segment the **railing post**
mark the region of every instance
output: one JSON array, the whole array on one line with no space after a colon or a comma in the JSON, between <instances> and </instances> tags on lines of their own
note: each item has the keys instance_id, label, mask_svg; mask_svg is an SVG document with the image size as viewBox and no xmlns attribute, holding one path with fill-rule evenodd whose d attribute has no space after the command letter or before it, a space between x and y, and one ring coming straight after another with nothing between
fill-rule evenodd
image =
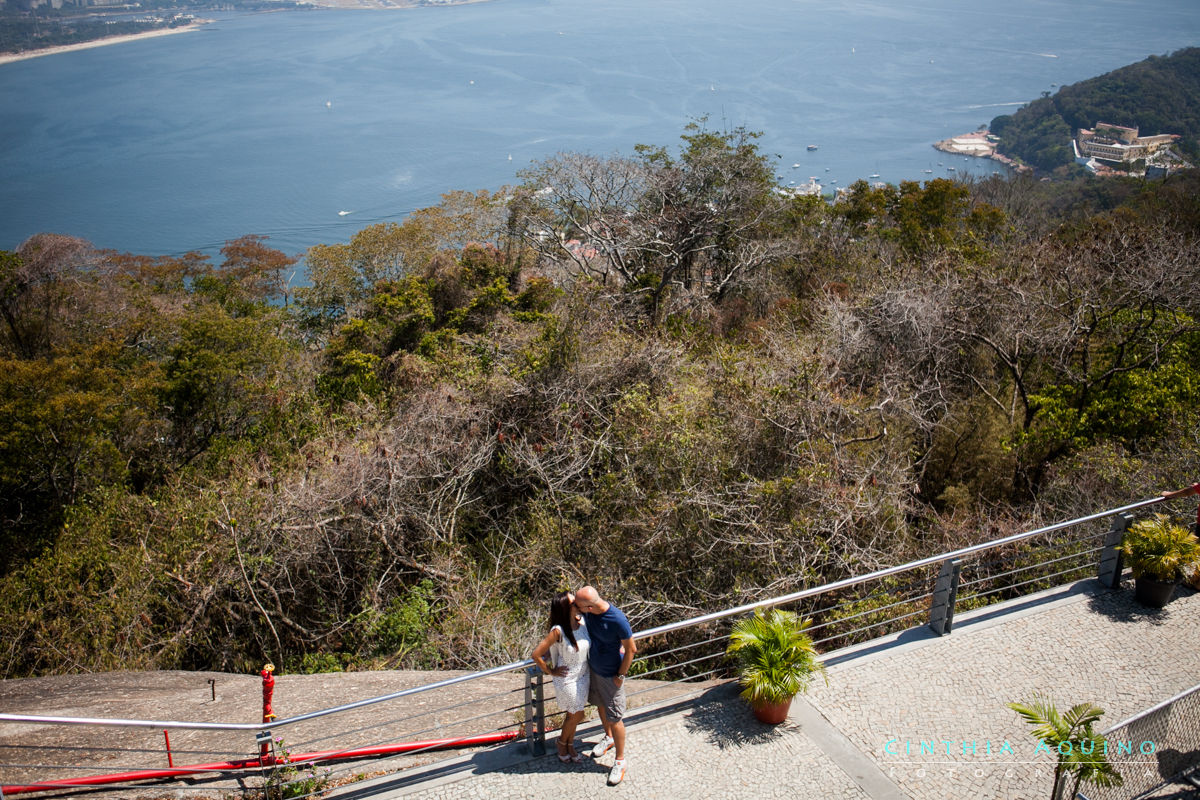
<instances>
[{"instance_id":1,"label":"railing post","mask_svg":"<svg viewBox=\"0 0 1200 800\"><path fill-rule=\"evenodd\" d=\"M961 566L961 559L950 559L942 562L932 596L929 626L939 636L951 633Z\"/></svg>"},{"instance_id":2,"label":"railing post","mask_svg":"<svg viewBox=\"0 0 1200 800\"><path fill-rule=\"evenodd\" d=\"M525 698L525 723L526 741L529 751L533 755L542 755L546 754L545 733L545 722L543 688L543 674L537 666L526 667Z\"/></svg>"},{"instance_id":3,"label":"railing post","mask_svg":"<svg viewBox=\"0 0 1200 800\"><path fill-rule=\"evenodd\" d=\"M1121 543L1125 533L1134 518L1133 513L1122 513L1114 516L1101 553L1098 568L1098 581L1107 588L1119 588L1120 579L1123 569L1123 560L1122 553L1116 549Z\"/></svg>"}]
</instances>

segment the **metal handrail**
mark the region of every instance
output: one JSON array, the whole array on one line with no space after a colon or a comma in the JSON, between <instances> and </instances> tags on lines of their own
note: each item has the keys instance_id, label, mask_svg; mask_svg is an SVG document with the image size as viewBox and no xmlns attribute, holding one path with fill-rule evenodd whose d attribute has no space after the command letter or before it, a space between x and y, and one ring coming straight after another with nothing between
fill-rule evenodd
<instances>
[{"instance_id":1,"label":"metal handrail","mask_svg":"<svg viewBox=\"0 0 1200 800\"><path fill-rule=\"evenodd\" d=\"M1136 722L1174 704L1185 697L1200 691L1200 683L1198 685L1185 689L1173 696L1149 708L1140 711L1103 731L1102 736L1107 736L1119 729L1131 725Z\"/></svg>"},{"instance_id":2,"label":"metal handrail","mask_svg":"<svg viewBox=\"0 0 1200 800\"><path fill-rule=\"evenodd\" d=\"M267 723L218 723L97 718L84 718L23 715L0 713L0 721L7 721L46 724L84 725L104 725L122 727L145 727L175 729L238 731L261 731L265 729L274 729L399 698L513 671L532 665L532 659L526 660L492 668L384 695L282 719L277 719Z\"/></svg>"},{"instance_id":3,"label":"metal handrail","mask_svg":"<svg viewBox=\"0 0 1200 800\"><path fill-rule=\"evenodd\" d=\"M901 565L882 569L866 574L798 591L787 595L756 602L635 633L634 639L642 639L768 607L792 602L828 592L838 590L921 567L959 558L1051 532L1143 508L1163 502L1166 498L1161 496L1030 531L920 559Z\"/></svg>"},{"instance_id":4,"label":"metal handrail","mask_svg":"<svg viewBox=\"0 0 1200 800\"><path fill-rule=\"evenodd\" d=\"M1146 500L976 545L966 547L791 593L635 632L632 638L642 640L765 608L788 603L853 586L926 566L983 552L1044 534L1152 506L1172 498L1161 495ZM175 729L238 731L260 731L280 728L318 718L491 676L517 671L533 665L532 658L380 696L265 723L223 723L45 716L0 713L0 722L20 722L38 724L89 725Z\"/></svg>"}]
</instances>

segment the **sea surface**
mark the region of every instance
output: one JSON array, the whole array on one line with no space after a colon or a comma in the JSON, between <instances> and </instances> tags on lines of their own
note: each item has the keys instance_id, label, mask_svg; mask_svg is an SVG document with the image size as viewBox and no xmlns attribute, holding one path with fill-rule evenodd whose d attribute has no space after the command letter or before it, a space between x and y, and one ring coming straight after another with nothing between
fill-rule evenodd
<instances>
[{"instance_id":1,"label":"sea surface","mask_svg":"<svg viewBox=\"0 0 1200 800\"><path fill-rule=\"evenodd\" d=\"M297 255L313 244L347 241L360 228L437 203L443 191L491 189L520 181L518 171L559 151L632 154L637 142L675 147L688 121L706 115L711 128L742 126L759 132L784 184L817 176L830 189L873 175L890 182L999 170L996 162L942 154L931 143L972 129L1048 91L1145 58L1200 43L1200 4L1194 0L1026 0L573 0L495 0L457 7L226 15L196 31L0 65L0 249L11 249L37 231L78 235L101 247L154 255L199 250L212 253L225 241L246 234L266 235L273 246Z\"/></svg>"}]
</instances>

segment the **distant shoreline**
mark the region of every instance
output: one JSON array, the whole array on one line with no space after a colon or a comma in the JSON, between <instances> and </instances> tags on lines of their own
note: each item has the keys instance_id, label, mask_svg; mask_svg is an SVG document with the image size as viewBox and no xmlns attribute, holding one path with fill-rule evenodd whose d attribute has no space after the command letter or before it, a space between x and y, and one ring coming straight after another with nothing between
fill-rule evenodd
<instances>
[{"instance_id":1,"label":"distant shoreline","mask_svg":"<svg viewBox=\"0 0 1200 800\"><path fill-rule=\"evenodd\" d=\"M194 31L211 21L197 19L188 25L180 27L159 29L132 34L122 34L89 41L66 45L61 45L16 53L0 53L0 65L26 60L43 56L123 43L136 40L183 33Z\"/></svg>"},{"instance_id":2,"label":"distant shoreline","mask_svg":"<svg viewBox=\"0 0 1200 800\"><path fill-rule=\"evenodd\" d=\"M188 32L214 21L209 19L196 19L191 24L182 27L158 29L134 34L123 34L67 45L61 45L19 52L0 52L0 65L17 62L44 56L117 44L148 38ZM425 7L443 7L481 3L490 0L451 0L423 5L419 0L310 0L313 6L324 9L347 10L351 9L394 10L408 10Z\"/></svg>"},{"instance_id":3,"label":"distant shoreline","mask_svg":"<svg viewBox=\"0 0 1200 800\"><path fill-rule=\"evenodd\" d=\"M487 2L491 0L442 0L441 2L423 3L418 0L307 0L318 8L341 10L363 9L368 10L412 10L420 8L433 8L459 6Z\"/></svg>"}]
</instances>

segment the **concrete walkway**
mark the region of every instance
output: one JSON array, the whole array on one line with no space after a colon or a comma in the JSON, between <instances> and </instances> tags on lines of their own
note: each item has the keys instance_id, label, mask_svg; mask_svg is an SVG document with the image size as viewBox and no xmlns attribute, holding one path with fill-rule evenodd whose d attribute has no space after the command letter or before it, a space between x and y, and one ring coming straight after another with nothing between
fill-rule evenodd
<instances>
[{"instance_id":1,"label":"concrete walkway","mask_svg":"<svg viewBox=\"0 0 1200 800\"><path fill-rule=\"evenodd\" d=\"M522 745L512 745L342 788L330 795L340 800L391 799L586 797L608 792L628 798L873 798L880 800L967 798L1043 798L1049 796L1054 757L1038 750L1027 724L1004 704L1045 695L1062 710L1084 701L1104 707L1103 730L1200 682L1200 595L1183 587L1163 611L1146 610L1133 602L1131 589L1109 591L1090 580L957 617L953 634L940 638L922 628L829 655L828 682L795 701L788 722L771 729L755 721L732 685L718 686L663 707L637 710L629 717L628 775L618 788L605 787L612 755L578 765L561 765L553 755L531 758ZM1120 770L1154 771L1155 757L1137 754L1121 757ZM596 726L582 728L580 737L586 744L598 739Z\"/></svg>"}]
</instances>

